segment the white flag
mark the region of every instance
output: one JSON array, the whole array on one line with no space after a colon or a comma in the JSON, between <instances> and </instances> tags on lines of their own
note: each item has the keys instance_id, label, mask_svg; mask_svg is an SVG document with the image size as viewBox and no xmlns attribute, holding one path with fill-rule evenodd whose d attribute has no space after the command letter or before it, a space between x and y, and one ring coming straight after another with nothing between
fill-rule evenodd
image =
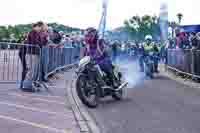
<instances>
[{"instance_id":1,"label":"white flag","mask_svg":"<svg viewBox=\"0 0 200 133\"><path fill-rule=\"evenodd\" d=\"M99 30L98 28L99 33L99 37L102 38L104 37L104 33L106 28L106 22L107 12L108 0L102 0L102 14L101 19L99 25Z\"/></svg>"}]
</instances>

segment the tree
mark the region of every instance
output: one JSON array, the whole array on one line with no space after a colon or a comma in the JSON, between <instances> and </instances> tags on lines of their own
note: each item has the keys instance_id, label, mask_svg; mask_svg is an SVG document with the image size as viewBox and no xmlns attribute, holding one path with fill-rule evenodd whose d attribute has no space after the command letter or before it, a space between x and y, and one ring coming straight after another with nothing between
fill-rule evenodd
<instances>
[{"instance_id":1,"label":"tree","mask_svg":"<svg viewBox=\"0 0 200 133\"><path fill-rule=\"evenodd\" d=\"M0 26L0 40L4 39L8 39L9 37L9 33L7 29L8 28L4 26Z\"/></svg>"},{"instance_id":2,"label":"tree","mask_svg":"<svg viewBox=\"0 0 200 133\"><path fill-rule=\"evenodd\" d=\"M126 30L132 33L130 34L137 40L143 40L144 38L147 34L151 34L154 38L158 38L156 37L160 36L160 29L158 21L158 17L157 16L153 16L145 15L141 17L137 16L134 16L128 20L125 20L124 25L125 28L129 30Z\"/></svg>"},{"instance_id":3,"label":"tree","mask_svg":"<svg viewBox=\"0 0 200 133\"><path fill-rule=\"evenodd\" d=\"M20 24L18 25L13 26L9 25L8 27L4 26L0 26L0 40L4 39L9 40L11 35L14 35L14 37L16 40L20 39L21 36L26 32L30 32L32 28L32 24ZM75 31L81 31L81 29L77 28L75 28L67 26L60 24L55 23L51 23L47 25L51 26L54 29L58 31L63 31L67 33Z\"/></svg>"},{"instance_id":4,"label":"tree","mask_svg":"<svg viewBox=\"0 0 200 133\"><path fill-rule=\"evenodd\" d=\"M177 16L179 24L181 23L183 16L183 14L182 13L178 13Z\"/></svg>"}]
</instances>

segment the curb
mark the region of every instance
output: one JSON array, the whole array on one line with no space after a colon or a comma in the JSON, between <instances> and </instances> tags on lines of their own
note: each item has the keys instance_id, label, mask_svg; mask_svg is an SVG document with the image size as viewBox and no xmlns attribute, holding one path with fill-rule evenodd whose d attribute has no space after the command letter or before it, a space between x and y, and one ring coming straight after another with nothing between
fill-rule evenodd
<instances>
[{"instance_id":1,"label":"curb","mask_svg":"<svg viewBox=\"0 0 200 133\"><path fill-rule=\"evenodd\" d=\"M77 67L78 64L76 63L72 63L74 64L70 64L60 67L59 67L50 72L46 75L45 74L45 78L48 79L49 76L52 75L53 75L60 71L67 71L72 69L76 67Z\"/></svg>"},{"instance_id":2,"label":"curb","mask_svg":"<svg viewBox=\"0 0 200 133\"><path fill-rule=\"evenodd\" d=\"M175 81L179 83L193 88L197 88L200 89L200 84L199 83L195 83L195 82L189 79L184 79L178 76L177 76L171 72L170 72L167 70L168 71L164 70L163 70L163 66L159 67L162 69L161 71L161 75L162 75L169 78L170 79Z\"/></svg>"},{"instance_id":3,"label":"curb","mask_svg":"<svg viewBox=\"0 0 200 133\"><path fill-rule=\"evenodd\" d=\"M102 133L100 129L97 125L95 121L88 112L85 106L82 104L77 95L75 87L75 75L73 72L71 79L72 80L66 80L67 90L67 99L68 99L70 103L76 120L80 128L80 132L83 133Z\"/></svg>"}]
</instances>

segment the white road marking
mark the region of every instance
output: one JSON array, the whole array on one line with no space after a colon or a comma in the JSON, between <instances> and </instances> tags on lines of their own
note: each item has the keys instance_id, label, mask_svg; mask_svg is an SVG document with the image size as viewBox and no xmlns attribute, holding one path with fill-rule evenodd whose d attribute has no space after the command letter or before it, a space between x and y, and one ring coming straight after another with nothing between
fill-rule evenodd
<instances>
[{"instance_id":1,"label":"white road marking","mask_svg":"<svg viewBox=\"0 0 200 133\"><path fill-rule=\"evenodd\" d=\"M67 105L63 102L59 102L54 100L48 100L40 98L34 98L27 96L19 94L9 94L7 95L15 96L23 98L27 98L35 100L44 101L45 102L58 104L63 105Z\"/></svg>"},{"instance_id":2,"label":"white road marking","mask_svg":"<svg viewBox=\"0 0 200 133\"><path fill-rule=\"evenodd\" d=\"M25 95L29 96L27 95L31 96L42 97L46 98L44 97L49 98L57 98L63 100L63 97L62 96L58 96L46 95L33 94L27 93L23 92L25 93L22 93L22 95ZM19 94L17 93L10 93L13 94Z\"/></svg>"},{"instance_id":3,"label":"white road marking","mask_svg":"<svg viewBox=\"0 0 200 133\"><path fill-rule=\"evenodd\" d=\"M13 121L20 123L21 123L34 127L44 129L48 129L46 130L53 131L59 133L70 133L72 132L63 129L59 129L52 127L50 127L46 125L35 123L19 119L7 116L0 115L0 119L8 120Z\"/></svg>"},{"instance_id":4,"label":"white road marking","mask_svg":"<svg viewBox=\"0 0 200 133\"><path fill-rule=\"evenodd\" d=\"M18 108L20 108L33 111L44 113L53 114L51 115L56 115L69 116L63 113L54 112L52 111L42 110L38 108L29 107L22 105L16 104L5 102L0 102L0 104L7 105L8 106L12 106Z\"/></svg>"}]
</instances>

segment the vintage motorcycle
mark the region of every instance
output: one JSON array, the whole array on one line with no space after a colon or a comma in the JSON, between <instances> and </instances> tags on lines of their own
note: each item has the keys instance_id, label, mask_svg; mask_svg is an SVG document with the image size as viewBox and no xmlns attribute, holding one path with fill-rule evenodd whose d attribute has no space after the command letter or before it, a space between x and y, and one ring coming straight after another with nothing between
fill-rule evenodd
<instances>
[{"instance_id":1,"label":"vintage motorcycle","mask_svg":"<svg viewBox=\"0 0 200 133\"><path fill-rule=\"evenodd\" d=\"M99 104L99 99L102 98L106 96L111 96L116 100L121 100L123 96L123 90L127 85L129 83L125 82L122 82L122 75L119 71L118 67L113 65L113 68L115 76L116 77L118 86L116 87L113 86L110 79L108 77L100 68L98 64L95 63L94 59L93 59L89 56L85 56L80 60L77 71L76 70L77 76L76 85L76 89L78 96L82 102L84 104L90 108L96 108ZM92 76L92 74L96 74L97 71L108 86L108 88L102 88L98 82L96 78L98 76Z\"/></svg>"}]
</instances>

